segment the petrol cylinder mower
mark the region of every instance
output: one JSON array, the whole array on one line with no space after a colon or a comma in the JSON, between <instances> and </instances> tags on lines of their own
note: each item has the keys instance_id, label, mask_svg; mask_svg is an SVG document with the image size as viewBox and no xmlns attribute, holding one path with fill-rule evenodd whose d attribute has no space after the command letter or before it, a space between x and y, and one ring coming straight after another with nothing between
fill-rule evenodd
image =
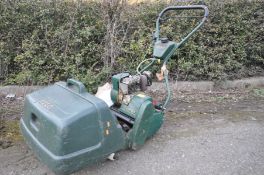
<instances>
[{"instance_id":1,"label":"petrol cylinder mower","mask_svg":"<svg viewBox=\"0 0 264 175\"><path fill-rule=\"evenodd\" d=\"M57 174L69 174L91 164L104 160L110 155L124 149L138 150L144 144L146 140L152 136L158 131L162 124L164 119L164 113L171 97L168 76L167 64L169 60L178 48L182 46L205 22L209 12L206 6L202 5L192 5L190 6L170 6L164 9L158 16L156 22L156 27L153 39L153 58L147 59L139 64L136 75L125 72L112 76L112 85L109 94L112 103L107 103L102 99L95 96L87 92L83 83L73 79L69 79L65 82L58 82L53 85L44 88L27 95L25 100L24 113L20 122L20 127L25 140L40 160L44 163ZM171 41L167 38L160 38L160 25L166 12L176 10L201 10L204 12L198 23L189 34L184 37L178 42ZM151 97L144 93L152 83L152 73L149 71L152 66L158 62L162 62L161 73L157 74L158 79L163 79L167 92L164 102L159 103Z\"/></svg>"}]
</instances>

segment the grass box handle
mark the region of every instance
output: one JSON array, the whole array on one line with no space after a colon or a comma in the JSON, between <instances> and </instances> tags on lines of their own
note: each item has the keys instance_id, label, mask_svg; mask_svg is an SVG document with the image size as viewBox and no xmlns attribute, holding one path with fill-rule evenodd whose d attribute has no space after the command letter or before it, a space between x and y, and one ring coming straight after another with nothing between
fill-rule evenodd
<instances>
[{"instance_id":1,"label":"grass box handle","mask_svg":"<svg viewBox=\"0 0 264 175\"><path fill-rule=\"evenodd\" d=\"M72 79L67 79L67 86L69 87L70 86L74 86L78 88L78 93L82 93L86 92L86 88L85 88L84 84L79 81Z\"/></svg>"}]
</instances>

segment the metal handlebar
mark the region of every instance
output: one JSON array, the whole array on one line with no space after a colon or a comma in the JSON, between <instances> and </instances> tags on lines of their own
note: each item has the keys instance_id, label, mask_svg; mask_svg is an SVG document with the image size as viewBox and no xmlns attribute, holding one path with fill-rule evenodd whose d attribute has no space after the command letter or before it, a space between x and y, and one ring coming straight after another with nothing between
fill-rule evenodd
<instances>
[{"instance_id":1,"label":"metal handlebar","mask_svg":"<svg viewBox=\"0 0 264 175\"><path fill-rule=\"evenodd\" d=\"M167 11L176 10L202 10L200 9L204 10L204 14L202 19L200 23L186 36L178 43L177 44L177 48L179 47L187 41L199 28L203 25L209 14L209 10L208 10L207 6L203 5L191 5L189 6L170 6L166 8L159 14L157 19L156 22L156 29L154 34L154 38L157 40L159 40L160 28L160 24L161 18Z\"/></svg>"},{"instance_id":2,"label":"metal handlebar","mask_svg":"<svg viewBox=\"0 0 264 175\"><path fill-rule=\"evenodd\" d=\"M189 6L170 6L164 9L158 16L156 23L156 29L154 35L154 41L160 40L159 36L160 32L160 23L162 19L162 17L167 11L176 10L196 10L196 9L200 10L204 10L204 15L200 17L202 17L202 18L199 24L194 27L193 30L178 43L176 43L176 45L175 49L179 48L182 45L201 27L203 25L207 18L209 14L209 11L207 7L203 5L193 5ZM169 85L168 75L168 71L167 70L164 74L164 82L166 86L167 92L167 96L162 106L162 109L165 110L171 98L171 93ZM166 66L168 60L166 59L165 58L163 65Z\"/></svg>"}]
</instances>

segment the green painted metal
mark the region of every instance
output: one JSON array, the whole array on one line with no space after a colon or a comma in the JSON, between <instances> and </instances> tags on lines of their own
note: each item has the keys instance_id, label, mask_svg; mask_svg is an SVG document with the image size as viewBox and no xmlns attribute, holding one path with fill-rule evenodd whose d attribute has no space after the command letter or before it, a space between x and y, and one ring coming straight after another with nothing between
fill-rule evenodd
<instances>
[{"instance_id":1,"label":"green painted metal","mask_svg":"<svg viewBox=\"0 0 264 175\"><path fill-rule=\"evenodd\" d=\"M127 134L127 147L134 150L138 149L144 144L147 139L148 138L153 135L158 131L161 126L163 122L163 118L164 114L163 111L162 111L155 109L152 103L152 98L146 95L142 92L141 93L134 95L129 104L126 104L122 103L121 105L118 109L119 112L128 116L134 119L134 123L132 128L131 129ZM112 77L112 81L113 87L111 93L111 97L113 101L117 99L117 95L119 94L119 82L120 82L122 78L129 76L129 74L120 73Z\"/></svg>"},{"instance_id":2,"label":"green painted metal","mask_svg":"<svg viewBox=\"0 0 264 175\"><path fill-rule=\"evenodd\" d=\"M67 83L63 82L56 83L56 84L27 95L25 102L25 111L21 121L21 130L26 141L42 161L46 164L55 172L61 174L67 174L105 158L110 154L124 148L126 145L125 140L125 134L122 129L117 120L111 113L105 102L90 94L84 91L82 83L75 80L68 80Z\"/></svg>"},{"instance_id":3,"label":"green painted metal","mask_svg":"<svg viewBox=\"0 0 264 175\"><path fill-rule=\"evenodd\" d=\"M152 102L152 98L141 93L142 94L140 94L133 96L132 100L131 101L128 105L124 104L123 103L119 109L119 111L125 114L130 116L135 119L136 119L136 118L138 114L138 112L141 106L145 101L149 101Z\"/></svg>"},{"instance_id":4,"label":"green painted metal","mask_svg":"<svg viewBox=\"0 0 264 175\"><path fill-rule=\"evenodd\" d=\"M113 87L111 91L111 99L113 102L114 103L118 103L119 88L119 84L122 78L129 76L129 73L119 73L121 74L117 74L112 77L112 85Z\"/></svg>"},{"instance_id":5,"label":"green painted metal","mask_svg":"<svg viewBox=\"0 0 264 175\"><path fill-rule=\"evenodd\" d=\"M146 140L157 132L161 126L163 122L163 118L164 114L163 112L155 109L152 103L152 98L145 95L139 94L141 95L136 95L132 100L131 104L133 104L134 105L130 105L126 108L121 108L120 110L129 114L132 111L136 112L134 116L136 117L133 127L129 132L128 135L128 144L130 149L136 150L143 146Z\"/></svg>"},{"instance_id":6,"label":"green painted metal","mask_svg":"<svg viewBox=\"0 0 264 175\"><path fill-rule=\"evenodd\" d=\"M189 6L170 6L166 8L159 14L157 19L156 22L156 27L154 35L154 39L155 41L159 41L160 39L160 22L162 17L166 12L174 10L195 10L200 9L204 10L204 15L200 23L186 36L178 43L177 44L178 47L182 46L199 28L203 25L207 18L209 14L208 8L206 6L202 5L191 5Z\"/></svg>"},{"instance_id":7,"label":"green painted metal","mask_svg":"<svg viewBox=\"0 0 264 175\"><path fill-rule=\"evenodd\" d=\"M166 42L163 42L159 40L156 43L155 41L154 47L153 56L156 58L160 59L165 60L171 57L171 56L175 51L177 47L177 44L174 42L170 41Z\"/></svg>"},{"instance_id":8,"label":"green painted metal","mask_svg":"<svg viewBox=\"0 0 264 175\"><path fill-rule=\"evenodd\" d=\"M164 9L159 15L156 21L156 27L153 39L154 39L153 55L157 58L161 58L163 61L163 66L166 66L169 60L179 47L180 47L204 24L209 14L208 8L206 6L202 5L192 5L188 6L171 6ZM201 20L193 30L186 36L181 39L179 43L177 43L170 41L169 40L168 45L172 45L175 47L170 46L169 48L166 44L168 43L162 43L162 39L160 39L160 22L162 18L163 15L167 12L173 10L204 10L204 14L202 19ZM164 83L166 87L167 91L167 95L166 99L163 104L163 109L165 110L171 98L171 93L169 85L168 76L167 72L166 74L165 72L164 79Z\"/></svg>"},{"instance_id":9,"label":"green painted metal","mask_svg":"<svg viewBox=\"0 0 264 175\"><path fill-rule=\"evenodd\" d=\"M168 72L165 72L164 75L164 82L167 93L167 96L165 101L164 102L162 106L162 107L164 111L167 107L167 106L171 99L171 92L169 84L168 76Z\"/></svg>"}]
</instances>

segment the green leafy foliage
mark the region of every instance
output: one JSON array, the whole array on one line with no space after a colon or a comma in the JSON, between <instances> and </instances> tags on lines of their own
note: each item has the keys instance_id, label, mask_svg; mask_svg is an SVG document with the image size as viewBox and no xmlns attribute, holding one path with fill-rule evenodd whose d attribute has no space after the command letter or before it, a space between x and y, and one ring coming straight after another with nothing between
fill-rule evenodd
<instances>
[{"instance_id":1,"label":"green leafy foliage","mask_svg":"<svg viewBox=\"0 0 264 175\"><path fill-rule=\"evenodd\" d=\"M158 13L169 4L162 2L145 3L130 5L121 21L126 31L125 37L118 34L116 40L123 40L120 54L115 59L115 63L113 67L104 66L103 54L105 49L104 38L106 34L106 27L105 20L102 14L102 8L99 2L50 1L34 0L24 0L20 1L0 1L0 57L8 68L8 73L2 81L7 84L25 84L30 85L35 84L40 85L47 84L73 77L85 83L89 91L93 91L102 82L108 81L112 74L122 71L134 72L138 63L144 59L152 56L152 33L155 27L155 21ZM210 11L210 16L204 27L195 34L174 56L169 66L172 77L184 80L221 80L245 77L263 74L264 62L264 28L263 24L264 14L264 1L210 1L205 1ZM162 24L162 35L177 41L199 22L194 19L183 19L171 18ZM176 15L198 15L191 13L180 13ZM179 2L173 5L186 5L186 2ZM167 14L172 17L176 14Z\"/></svg>"}]
</instances>

